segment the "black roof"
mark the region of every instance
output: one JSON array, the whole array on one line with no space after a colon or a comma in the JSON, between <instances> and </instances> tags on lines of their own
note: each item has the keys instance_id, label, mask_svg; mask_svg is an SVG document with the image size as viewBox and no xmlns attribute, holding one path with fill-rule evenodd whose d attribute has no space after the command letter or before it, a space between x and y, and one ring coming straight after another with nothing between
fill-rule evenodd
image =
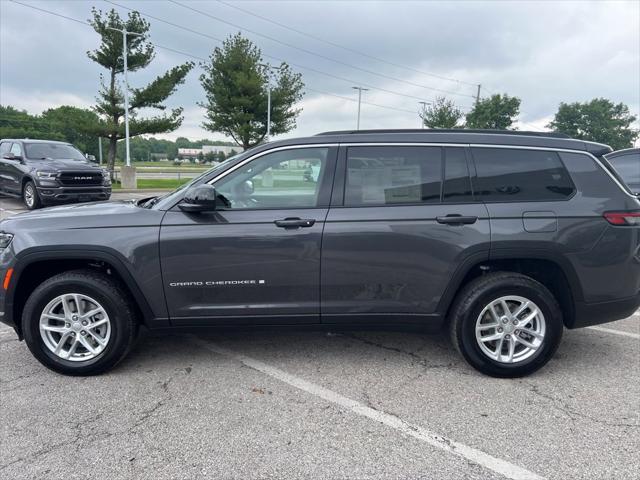
<instances>
[{"instance_id":1,"label":"black roof","mask_svg":"<svg viewBox=\"0 0 640 480\"><path fill-rule=\"evenodd\" d=\"M0 141L24 142L33 143L40 143L57 144L72 145L68 142L64 141L53 140L33 139L24 138L22 139L17 139L3 138L5 139L0 139Z\"/></svg>"},{"instance_id":2,"label":"black roof","mask_svg":"<svg viewBox=\"0 0 640 480\"><path fill-rule=\"evenodd\" d=\"M326 132L310 137L282 140L268 143L269 148L276 146L305 145L324 143L445 143L458 144L479 144L509 146L523 146L558 149L585 151L597 156L606 154L612 151L610 147L603 144L574 139L562 134L547 132L508 131L490 130L478 130L456 129L452 130L428 129L410 130L354 130Z\"/></svg>"},{"instance_id":3,"label":"black roof","mask_svg":"<svg viewBox=\"0 0 640 480\"><path fill-rule=\"evenodd\" d=\"M625 148L627 149L618 150L613 152L609 154L607 154L607 158L614 158L618 156L624 155L632 153L640 153L640 148Z\"/></svg>"},{"instance_id":4,"label":"black roof","mask_svg":"<svg viewBox=\"0 0 640 480\"><path fill-rule=\"evenodd\" d=\"M444 133L466 133L483 134L506 135L521 135L542 137L555 138L562 138L567 139L571 138L569 135L557 132L543 132L525 131L503 130L481 129L387 129L389 130L381 129L377 130L354 130L332 131L319 133L317 136L334 135L340 134L344 135L353 134L368 134L372 133L376 134L385 133L419 133L423 134Z\"/></svg>"}]
</instances>

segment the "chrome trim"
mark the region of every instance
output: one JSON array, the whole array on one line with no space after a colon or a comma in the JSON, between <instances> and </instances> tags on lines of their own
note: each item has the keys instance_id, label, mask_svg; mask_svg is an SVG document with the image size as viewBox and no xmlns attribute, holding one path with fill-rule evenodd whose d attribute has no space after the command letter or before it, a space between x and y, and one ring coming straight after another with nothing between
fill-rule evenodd
<instances>
[{"instance_id":1,"label":"chrome trim","mask_svg":"<svg viewBox=\"0 0 640 480\"><path fill-rule=\"evenodd\" d=\"M211 185L222 178L251 161L270 153L283 150L314 148L327 148L339 146L339 143L325 143L321 144L312 144L294 145L278 147L266 150L255 154L242 161L236 165L226 170L206 183Z\"/></svg>"},{"instance_id":2,"label":"chrome trim","mask_svg":"<svg viewBox=\"0 0 640 480\"><path fill-rule=\"evenodd\" d=\"M588 151L569 149L550 147L542 147L515 145L491 144L455 143L415 142L335 142L333 143L309 144L292 145L273 148L258 153L244 160L238 164L223 172L207 183L213 184L220 179L244 165L266 154L282 150L329 147L340 147L344 146L348 147L361 146L425 146L448 147L493 148L532 150L561 152L582 154L592 158L599 167L609 176L625 195L638 201L638 197L628 192L625 188L611 173L602 163L598 158Z\"/></svg>"}]
</instances>

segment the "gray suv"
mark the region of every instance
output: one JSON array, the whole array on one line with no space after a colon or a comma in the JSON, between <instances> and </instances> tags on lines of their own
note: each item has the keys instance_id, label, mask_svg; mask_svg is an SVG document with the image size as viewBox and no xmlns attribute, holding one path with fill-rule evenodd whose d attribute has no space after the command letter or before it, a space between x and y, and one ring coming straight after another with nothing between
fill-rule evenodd
<instances>
[{"instance_id":1,"label":"gray suv","mask_svg":"<svg viewBox=\"0 0 640 480\"><path fill-rule=\"evenodd\" d=\"M336 329L363 326L448 328L454 345L474 368L496 377L524 376L542 367L555 353L564 330L626 318L640 306L640 202L601 159L612 150L604 145L539 133L459 131L380 131L334 132L265 144L231 158L171 194L145 200L64 206L18 215L0 223L0 320L12 326L40 362L56 371L77 376L104 372L123 359L134 343L140 325L159 330L215 327L306 325Z\"/></svg>"},{"instance_id":2,"label":"gray suv","mask_svg":"<svg viewBox=\"0 0 640 480\"><path fill-rule=\"evenodd\" d=\"M111 193L111 181L108 173L97 165L90 163L82 153L69 143L45 140L13 139L1 139L0 144L0 194L22 198L26 207L31 210L53 204L101 200L109 200Z\"/></svg>"}]
</instances>

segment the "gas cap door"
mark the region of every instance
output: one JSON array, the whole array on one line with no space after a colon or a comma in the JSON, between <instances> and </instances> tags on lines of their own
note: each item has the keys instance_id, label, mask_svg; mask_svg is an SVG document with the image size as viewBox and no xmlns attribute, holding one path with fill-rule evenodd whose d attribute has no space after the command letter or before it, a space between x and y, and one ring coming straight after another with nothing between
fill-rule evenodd
<instances>
[{"instance_id":1,"label":"gas cap door","mask_svg":"<svg viewBox=\"0 0 640 480\"><path fill-rule=\"evenodd\" d=\"M555 232L558 228L557 216L555 212L551 211L528 211L523 213L522 217L524 230L531 233Z\"/></svg>"}]
</instances>

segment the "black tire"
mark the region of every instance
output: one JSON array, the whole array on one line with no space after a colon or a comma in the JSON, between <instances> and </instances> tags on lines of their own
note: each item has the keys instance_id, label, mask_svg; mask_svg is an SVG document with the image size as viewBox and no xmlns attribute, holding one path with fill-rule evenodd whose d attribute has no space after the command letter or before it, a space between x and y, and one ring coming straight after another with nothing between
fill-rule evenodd
<instances>
[{"instance_id":1,"label":"black tire","mask_svg":"<svg viewBox=\"0 0 640 480\"><path fill-rule=\"evenodd\" d=\"M62 273L49 278L36 288L26 302L22 317L22 326L25 340L32 354L47 368L66 375L85 376L101 374L112 368L126 356L137 338L138 324L134 308L129 295L119 284L106 274L89 270L77 270ZM61 358L47 347L40 333L40 316L49 302L58 296L71 293L76 293L88 296L98 301L109 317L111 328L111 334L103 350L91 360L72 361Z\"/></svg>"},{"instance_id":2,"label":"black tire","mask_svg":"<svg viewBox=\"0 0 640 480\"><path fill-rule=\"evenodd\" d=\"M35 185L32 181L27 181L24 186L22 194L23 202L28 210L34 210L42 207L42 202L39 196L37 189Z\"/></svg>"},{"instance_id":3,"label":"black tire","mask_svg":"<svg viewBox=\"0 0 640 480\"><path fill-rule=\"evenodd\" d=\"M507 272L497 272L483 275L467 284L457 296L449 316L449 325L452 342L469 364L482 373L495 377L510 378L525 376L538 370L550 360L558 348L563 332L563 321L561 309L557 301L548 289L536 280L522 274ZM484 308L496 299L510 295L524 297L534 302L542 312L546 326L546 331L540 347L528 358L516 363L508 363L500 362L485 353L476 339L476 323Z\"/></svg>"}]
</instances>

